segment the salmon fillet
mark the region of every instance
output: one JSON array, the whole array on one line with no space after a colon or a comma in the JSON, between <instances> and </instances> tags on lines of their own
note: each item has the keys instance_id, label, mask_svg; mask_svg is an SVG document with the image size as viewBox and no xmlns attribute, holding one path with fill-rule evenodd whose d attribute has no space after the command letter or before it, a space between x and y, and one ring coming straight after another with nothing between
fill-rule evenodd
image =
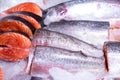
<instances>
[{"instance_id":1,"label":"salmon fillet","mask_svg":"<svg viewBox=\"0 0 120 80\"><path fill-rule=\"evenodd\" d=\"M18 61L27 57L28 57L29 51L30 46L31 48L31 40L27 37L21 33L17 32L4 32L6 33L2 33L0 36L0 45L1 45L5 45L3 47L1 46L0 49L0 58L1 60L14 61Z\"/></svg>"}]
</instances>

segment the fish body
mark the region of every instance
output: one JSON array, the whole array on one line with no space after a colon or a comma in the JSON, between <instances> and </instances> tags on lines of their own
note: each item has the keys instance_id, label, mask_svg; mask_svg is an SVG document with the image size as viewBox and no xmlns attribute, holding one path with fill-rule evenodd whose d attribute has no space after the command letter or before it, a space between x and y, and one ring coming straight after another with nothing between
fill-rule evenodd
<instances>
[{"instance_id":1,"label":"fish body","mask_svg":"<svg viewBox=\"0 0 120 80\"><path fill-rule=\"evenodd\" d=\"M83 41L78 39L71 36L56 32L43 29L41 30L40 28L38 31L37 29L32 40L33 47L34 46L38 45L47 46L52 46L65 49L73 51L81 51L87 55L97 57L103 57L103 53L101 49L99 49L96 47Z\"/></svg>"},{"instance_id":2,"label":"fish body","mask_svg":"<svg viewBox=\"0 0 120 80\"><path fill-rule=\"evenodd\" d=\"M108 1L109 0L104 1L98 0L99 1L94 0L90 0L89 2L89 0L85 1L81 0L71 0L73 1L69 1L65 3L60 3L62 4L57 5L46 10L47 14L46 12L46 18L45 16L44 22L46 25L50 24L52 22L57 22L61 20L85 20L100 21L109 21L115 19L120 19L120 16L119 18L120 14L119 15L120 11L120 8L119 10L120 5L119 1L115 0L116 1L112 0Z\"/></svg>"},{"instance_id":3,"label":"fish body","mask_svg":"<svg viewBox=\"0 0 120 80\"><path fill-rule=\"evenodd\" d=\"M119 61L120 51L120 43L118 42L114 42L108 41L110 42L105 42L104 45L104 52L106 59L105 57L106 60L109 73L111 76L119 77L120 71L119 73L120 67L120 63L117 61Z\"/></svg>"},{"instance_id":4,"label":"fish body","mask_svg":"<svg viewBox=\"0 0 120 80\"><path fill-rule=\"evenodd\" d=\"M105 41L108 41L108 36L109 22L95 21L61 21L59 22L55 22L50 24L46 27L43 27L46 29L52 31L58 32L69 35L81 40L93 45L101 49L102 49L103 45Z\"/></svg>"},{"instance_id":5,"label":"fish body","mask_svg":"<svg viewBox=\"0 0 120 80\"><path fill-rule=\"evenodd\" d=\"M36 55L34 56L32 65L31 70L31 75L34 76L45 78L49 77L49 73L48 71L53 68L57 67L70 72L72 73L76 73L82 71L98 72L98 74L105 71L104 62L104 58L99 58L89 57L82 54L84 53L80 52L71 51L67 50L53 47L40 46L37 46L34 54ZM60 73L63 74L65 73Z\"/></svg>"},{"instance_id":6,"label":"fish body","mask_svg":"<svg viewBox=\"0 0 120 80\"><path fill-rule=\"evenodd\" d=\"M0 60L13 61L18 61L27 57L28 57L29 53L29 49L31 46L31 40L23 34L22 34L18 32L6 32L1 34L0 35L0 45L4 45L4 47L1 46L0 49Z\"/></svg>"}]
</instances>

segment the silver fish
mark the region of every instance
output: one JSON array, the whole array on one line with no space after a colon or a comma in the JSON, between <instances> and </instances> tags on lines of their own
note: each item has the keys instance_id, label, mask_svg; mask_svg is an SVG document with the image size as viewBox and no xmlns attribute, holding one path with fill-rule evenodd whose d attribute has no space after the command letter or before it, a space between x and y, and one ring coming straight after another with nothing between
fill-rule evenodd
<instances>
[{"instance_id":1,"label":"silver fish","mask_svg":"<svg viewBox=\"0 0 120 80\"><path fill-rule=\"evenodd\" d=\"M64 70L68 71L72 73L76 73L82 71L94 72L100 74L102 73L100 72L105 72L105 69L104 58L98 58L90 57L83 55L83 53L81 52L71 51L63 49L52 47L40 46L36 46L35 55L33 59L31 70L31 75L33 76L45 78L50 77L49 72L48 72L51 68L53 69L55 67L60 68Z\"/></svg>"},{"instance_id":2,"label":"silver fish","mask_svg":"<svg viewBox=\"0 0 120 80\"><path fill-rule=\"evenodd\" d=\"M102 49L103 45L105 41L108 41L108 29L110 25L109 26L109 22L95 21L59 21L61 22L56 22L52 23L46 27L45 28L45 29L58 32L73 36L74 37L86 42L95 46L101 49Z\"/></svg>"},{"instance_id":3,"label":"silver fish","mask_svg":"<svg viewBox=\"0 0 120 80\"><path fill-rule=\"evenodd\" d=\"M46 46L52 46L65 49L73 51L81 51L86 54L84 54L84 55L96 57L103 57L103 51L100 49L99 49L96 47L81 40L79 40L71 36L66 35L61 33L56 32L43 29L44 30L40 29L39 30L38 29L34 35L34 37L32 41L33 46L39 45Z\"/></svg>"},{"instance_id":4,"label":"silver fish","mask_svg":"<svg viewBox=\"0 0 120 80\"><path fill-rule=\"evenodd\" d=\"M105 42L104 45L104 52L107 65L108 69L110 75L117 77L119 77L120 76L120 62L119 64L120 56L120 42ZM119 76L115 76L118 75L119 75Z\"/></svg>"},{"instance_id":5,"label":"silver fish","mask_svg":"<svg viewBox=\"0 0 120 80\"><path fill-rule=\"evenodd\" d=\"M62 3L46 10L47 14L46 12L46 18L45 16L44 22L46 25L50 24L52 22L56 22L62 20L85 20L100 21L108 21L116 19L119 19L120 21L120 9L119 9L120 7L119 0L71 0L73 1L69 1L65 3Z\"/></svg>"}]
</instances>

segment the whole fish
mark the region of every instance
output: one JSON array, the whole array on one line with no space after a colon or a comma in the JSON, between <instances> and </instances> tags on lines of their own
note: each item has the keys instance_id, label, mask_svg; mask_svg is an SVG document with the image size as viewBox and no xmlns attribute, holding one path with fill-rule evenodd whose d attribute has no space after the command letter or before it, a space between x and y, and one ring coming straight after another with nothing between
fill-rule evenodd
<instances>
[{"instance_id":1,"label":"whole fish","mask_svg":"<svg viewBox=\"0 0 120 80\"><path fill-rule=\"evenodd\" d=\"M32 2L22 2L18 4L17 2L17 6L15 3L14 6L10 7L10 8L2 12L9 13L10 13L18 11L24 11L31 12L37 15L42 16L42 10L41 9L36 3Z\"/></svg>"},{"instance_id":2,"label":"whole fish","mask_svg":"<svg viewBox=\"0 0 120 80\"><path fill-rule=\"evenodd\" d=\"M116 19L120 19L120 8L119 10L120 6L120 2L117 0L74 0L70 1L63 3L60 4L50 8L46 10L46 16L44 20L44 23L47 25L51 23L52 22L56 22L62 20L85 20L100 21L108 21Z\"/></svg>"},{"instance_id":3,"label":"whole fish","mask_svg":"<svg viewBox=\"0 0 120 80\"><path fill-rule=\"evenodd\" d=\"M120 76L119 74L120 74L120 62L119 64L120 56L120 42L112 42L108 41L110 42L105 42L104 45L104 52L106 59L105 57L108 69L110 75L117 77L118 77ZM118 75L119 75L119 76L118 76Z\"/></svg>"},{"instance_id":4,"label":"whole fish","mask_svg":"<svg viewBox=\"0 0 120 80\"><path fill-rule=\"evenodd\" d=\"M58 32L73 36L74 37L86 42L93 45L98 47L98 48L102 49L103 45L105 41L108 41L108 34L109 22L95 21L59 21L61 22L56 22L52 23L46 27L45 28L45 29Z\"/></svg>"},{"instance_id":5,"label":"whole fish","mask_svg":"<svg viewBox=\"0 0 120 80\"><path fill-rule=\"evenodd\" d=\"M81 51L85 54L84 55L96 57L103 57L103 51L100 49L99 49L93 45L87 43L81 40L78 40L78 39L71 36L56 32L43 29L42 30L40 29L36 31L34 35L34 37L32 41L33 46L39 45L46 46L52 46L65 49L75 51Z\"/></svg>"},{"instance_id":6,"label":"whole fish","mask_svg":"<svg viewBox=\"0 0 120 80\"><path fill-rule=\"evenodd\" d=\"M52 71L49 72L49 70L56 68L59 68L70 72L71 73L76 74L77 72L84 71L93 72L97 73L98 72L97 76L98 75L103 73L100 73L105 71L105 69L104 58L99 58L89 57L82 54L84 53L80 52L72 51L67 50L54 47L38 46L36 46L35 55L33 59L32 65L31 68L31 75L34 76L45 78L50 77L50 74L48 74ZM64 74L63 72L62 74ZM57 77L57 74L56 75Z\"/></svg>"}]
</instances>

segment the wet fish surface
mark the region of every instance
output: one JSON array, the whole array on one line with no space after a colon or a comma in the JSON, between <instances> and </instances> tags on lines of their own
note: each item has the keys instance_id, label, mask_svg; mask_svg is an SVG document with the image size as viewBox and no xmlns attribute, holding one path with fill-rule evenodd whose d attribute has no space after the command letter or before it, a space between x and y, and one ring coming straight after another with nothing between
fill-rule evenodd
<instances>
[{"instance_id":1,"label":"wet fish surface","mask_svg":"<svg viewBox=\"0 0 120 80\"><path fill-rule=\"evenodd\" d=\"M120 8L119 10L120 4L119 4L120 2L117 0L96 0L98 1L94 0L73 0L71 1L70 1L63 3L60 4L50 8L46 10L47 14L46 12L46 18L45 16L44 22L46 25L50 24L52 22L57 22L61 20L85 20L100 21L109 21L115 19L120 19L119 15L120 16L119 12L120 14Z\"/></svg>"},{"instance_id":2,"label":"wet fish surface","mask_svg":"<svg viewBox=\"0 0 120 80\"><path fill-rule=\"evenodd\" d=\"M81 40L93 45L101 49L102 49L103 45L105 41L108 41L108 34L109 22L97 21L59 21L61 22L56 22L52 23L46 27L44 28L51 31L54 31L69 35L70 35Z\"/></svg>"},{"instance_id":3,"label":"wet fish surface","mask_svg":"<svg viewBox=\"0 0 120 80\"><path fill-rule=\"evenodd\" d=\"M73 51L81 51L86 54L84 54L84 55L96 57L103 57L103 51L100 49L99 49L96 47L81 40L75 38L71 36L66 35L61 33L56 32L43 29L40 29L36 31L34 35L34 37L32 41L33 46L39 45L46 46L52 46L65 49Z\"/></svg>"},{"instance_id":4,"label":"wet fish surface","mask_svg":"<svg viewBox=\"0 0 120 80\"><path fill-rule=\"evenodd\" d=\"M46 46L48 47L44 46L36 46L35 55L33 59L33 61L31 69L31 75L33 76L45 78L50 77L49 74L48 70L49 71L52 68L57 67L68 71L72 73L76 73L80 71L97 72L98 72L98 74L105 71L105 69L104 58L98 58L90 57L83 55L83 53L81 52L71 51L63 49L52 47Z\"/></svg>"}]
</instances>

